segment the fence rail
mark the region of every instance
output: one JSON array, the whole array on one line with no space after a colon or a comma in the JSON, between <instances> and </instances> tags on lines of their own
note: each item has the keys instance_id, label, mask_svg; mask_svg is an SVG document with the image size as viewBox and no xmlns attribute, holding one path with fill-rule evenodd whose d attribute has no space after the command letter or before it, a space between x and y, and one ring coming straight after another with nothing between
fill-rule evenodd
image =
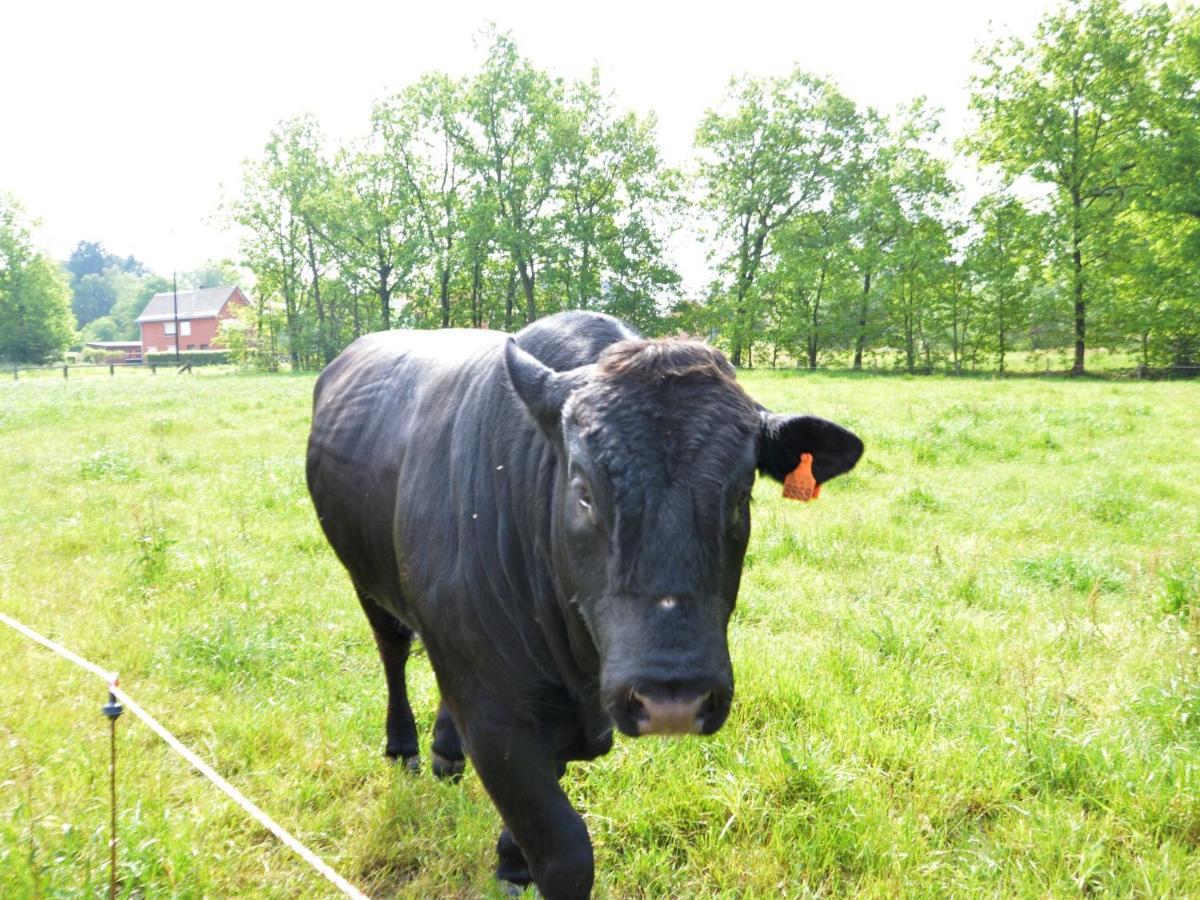
<instances>
[{"instance_id":1,"label":"fence rail","mask_svg":"<svg viewBox=\"0 0 1200 900\"><path fill-rule=\"evenodd\" d=\"M42 374L61 373L63 379L69 379L69 373L73 370L95 370L108 369L109 376L115 376L117 370L124 369L143 372L148 371L152 375L157 373L158 368L175 368L174 364L167 366L157 363L85 363L33 366L15 366L7 367L11 372L14 381L19 381L21 372ZM177 369L178 373L192 372L192 364L188 362L182 362Z\"/></svg>"}]
</instances>

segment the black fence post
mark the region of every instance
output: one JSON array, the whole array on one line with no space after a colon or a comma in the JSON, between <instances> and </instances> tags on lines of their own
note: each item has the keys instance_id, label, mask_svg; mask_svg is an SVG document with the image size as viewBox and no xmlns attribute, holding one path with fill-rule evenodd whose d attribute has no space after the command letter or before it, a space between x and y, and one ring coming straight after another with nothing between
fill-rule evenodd
<instances>
[{"instance_id":1,"label":"black fence post","mask_svg":"<svg viewBox=\"0 0 1200 900\"><path fill-rule=\"evenodd\" d=\"M63 368L63 375L64 379L68 379L68 366L64 365Z\"/></svg>"},{"instance_id":2,"label":"black fence post","mask_svg":"<svg viewBox=\"0 0 1200 900\"><path fill-rule=\"evenodd\" d=\"M112 364L110 364L109 367L110 372L110 376L114 375L115 373L115 366Z\"/></svg>"}]
</instances>

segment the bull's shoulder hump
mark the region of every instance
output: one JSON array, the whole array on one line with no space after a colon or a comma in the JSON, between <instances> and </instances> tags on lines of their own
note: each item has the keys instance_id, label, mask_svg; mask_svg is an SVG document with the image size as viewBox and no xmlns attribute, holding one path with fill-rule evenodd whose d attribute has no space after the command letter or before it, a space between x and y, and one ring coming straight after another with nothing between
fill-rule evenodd
<instances>
[{"instance_id":1,"label":"bull's shoulder hump","mask_svg":"<svg viewBox=\"0 0 1200 900\"><path fill-rule=\"evenodd\" d=\"M602 351L612 344L641 336L631 326L607 314L578 310L573 310L545 317L530 324L515 335L518 344L551 368L562 370L595 362Z\"/></svg>"},{"instance_id":2,"label":"bull's shoulder hump","mask_svg":"<svg viewBox=\"0 0 1200 900\"><path fill-rule=\"evenodd\" d=\"M373 333L360 338L348 347L344 353L387 358L407 357L415 359L430 359L448 362L465 362L484 350L501 347L507 336L499 332L477 329L431 329L427 330L396 330Z\"/></svg>"},{"instance_id":3,"label":"bull's shoulder hump","mask_svg":"<svg viewBox=\"0 0 1200 900\"><path fill-rule=\"evenodd\" d=\"M335 407L345 410L348 405L377 407L387 395L403 394L442 382L493 377L502 371L502 352L507 335L491 331L463 329L439 330L396 330L365 335L348 346L319 376L314 391L314 414Z\"/></svg>"}]
</instances>

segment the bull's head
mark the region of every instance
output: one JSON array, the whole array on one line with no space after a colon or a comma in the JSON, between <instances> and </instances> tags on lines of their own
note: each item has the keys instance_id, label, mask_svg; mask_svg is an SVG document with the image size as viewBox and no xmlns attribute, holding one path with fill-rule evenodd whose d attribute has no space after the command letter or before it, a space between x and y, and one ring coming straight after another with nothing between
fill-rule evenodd
<instances>
[{"instance_id":1,"label":"bull's head","mask_svg":"<svg viewBox=\"0 0 1200 900\"><path fill-rule=\"evenodd\" d=\"M863 443L847 429L817 417L773 415L755 404L737 384L732 367L718 351L700 342L629 340L610 346L595 364L563 372L550 369L510 340L506 349L506 368L517 394L557 448L559 465L552 510L553 555L558 583L583 620L596 646L601 697L615 723L625 734L714 733L726 720L734 691L726 632L737 594L750 530L749 499L757 471L782 481L808 452L818 484L850 470L862 455Z\"/></svg>"}]
</instances>

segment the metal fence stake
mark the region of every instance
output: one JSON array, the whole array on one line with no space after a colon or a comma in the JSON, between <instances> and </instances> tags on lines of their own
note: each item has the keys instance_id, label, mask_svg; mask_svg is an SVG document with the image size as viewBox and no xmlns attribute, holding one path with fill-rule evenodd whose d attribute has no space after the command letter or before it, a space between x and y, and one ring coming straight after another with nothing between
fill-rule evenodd
<instances>
[{"instance_id":1,"label":"metal fence stake","mask_svg":"<svg viewBox=\"0 0 1200 900\"><path fill-rule=\"evenodd\" d=\"M110 689L108 702L102 707L102 713L109 719L110 727L110 892L110 900L117 900L117 815L116 770L117 755L116 746L116 722L124 709Z\"/></svg>"}]
</instances>

